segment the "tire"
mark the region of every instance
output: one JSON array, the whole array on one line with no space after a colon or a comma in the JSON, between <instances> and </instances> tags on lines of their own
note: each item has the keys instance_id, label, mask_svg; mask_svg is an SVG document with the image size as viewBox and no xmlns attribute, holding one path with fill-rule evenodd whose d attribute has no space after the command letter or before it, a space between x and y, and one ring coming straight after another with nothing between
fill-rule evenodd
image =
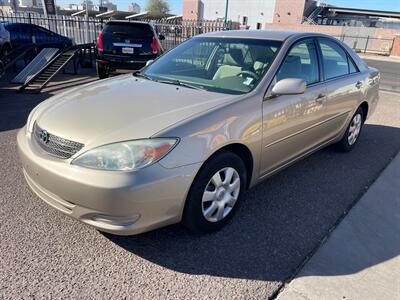
<instances>
[{"instance_id":1,"label":"tire","mask_svg":"<svg viewBox=\"0 0 400 300\"><path fill-rule=\"evenodd\" d=\"M228 223L237 209L240 203L247 185L246 169L242 160L236 155L230 152L222 152L208 160L197 175L193 182L186 201L182 220L183 224L194 233L206 233L218 230ZM213 177L218 178L217 173L222 181L220 186L213 183L219 180L213 180ZM233 174L229 181L227 179L230 174ZM203 201L203 196L208 201Z\"/></svg>"},{"instance_id":2,"label":"tire","mask_svg":"<svg viewBox=\"0 0 400 300\"><path fill-rule=\"evenodd\" d=\"M353 116L348 126L344 135L340 141L335 145L337 150L341 151L342 152L348 152L350 151L354 148L357 143L361 133L364 122L364 113L361 107L359 107Z\"/></svg>"},{"instance_id":3,"label":"tire","mask_svg":"<svg viewBox=\"0 0 400 300\"><path fill-rule=\"evenodd\" d=\"M108 68L105 68L102 64L98 63L96 63L96 68L99 79L104 79L109 77L109 73L107 69Z\"/></svg>"}]
</instances>

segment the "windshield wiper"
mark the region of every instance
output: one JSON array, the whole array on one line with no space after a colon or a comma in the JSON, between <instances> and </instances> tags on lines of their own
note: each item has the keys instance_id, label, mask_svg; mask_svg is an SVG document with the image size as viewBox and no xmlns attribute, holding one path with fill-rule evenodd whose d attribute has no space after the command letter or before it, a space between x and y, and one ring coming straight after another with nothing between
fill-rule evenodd
<instances>
[{"instance_id":1,"label":"windshield wiper","mask_svg":"<svg viewBox=\"0 0 400 300\"><path fill-rule=\"evenodd\" d=\"M199 86L190 84L188 83L183 82L179 80L170 80L162 79L164 80L159 80L156 82L162 83L171 84L185 87L198 90L205 90L205 89Z\"/></svg>"},{"instance_id":2,"label":"windshield wiper","mask_svg":"<svg viewBox=\"0 0 400 300\"><path fill-rule=\"evenodd\" d=\"M140 71L136 71L131 74L136 77L140 77L151 81L156 81L156 80L143 73Z\"/></svg>"}]
</instances>

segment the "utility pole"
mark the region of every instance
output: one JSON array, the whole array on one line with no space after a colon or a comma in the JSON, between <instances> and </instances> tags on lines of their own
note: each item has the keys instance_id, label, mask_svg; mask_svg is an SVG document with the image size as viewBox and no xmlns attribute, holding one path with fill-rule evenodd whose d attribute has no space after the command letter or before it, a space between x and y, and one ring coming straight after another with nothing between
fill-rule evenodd
<instances>
[{"instance_id":1,"label":"utility pole","mask_svg":"<svg viewBox=\"0 0 400 300\"><path fill-rule=\"evenodd\" d=\"M224 23L224 27L225 31L227 29L228 19L228 10L229 0L226 0L225 14Z\"/></svg>"}]
</instances>

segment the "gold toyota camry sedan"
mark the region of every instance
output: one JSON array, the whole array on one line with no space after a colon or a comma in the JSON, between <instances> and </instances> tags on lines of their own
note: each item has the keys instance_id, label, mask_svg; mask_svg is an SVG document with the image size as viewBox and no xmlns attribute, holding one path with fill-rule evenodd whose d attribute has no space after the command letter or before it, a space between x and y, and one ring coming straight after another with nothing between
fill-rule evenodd
<instances>
[{"instance_id":1,"label":"gold toyota camry sedan","mask_svg":"<svg viewBox=\"0 0 400 300\"><path fill-rule=\"evenodd\" d=\"M342 151L350 151L356 145L365 121L374 111L378 101L379 73L376 69L370 68L347 46L334 38L320 34L259 30L255 31L227 31L200 35L183 43L137 72L84 85L54 96L38 105L30 114L26 126L18 133L18 147L26 181L37 195L54 208L102 231L122 235L137 234L180 221L192 231L203 233L219 229L232 218L245 190L299 159L327 145L334 144Z\"/></svg>"}]
</instances>

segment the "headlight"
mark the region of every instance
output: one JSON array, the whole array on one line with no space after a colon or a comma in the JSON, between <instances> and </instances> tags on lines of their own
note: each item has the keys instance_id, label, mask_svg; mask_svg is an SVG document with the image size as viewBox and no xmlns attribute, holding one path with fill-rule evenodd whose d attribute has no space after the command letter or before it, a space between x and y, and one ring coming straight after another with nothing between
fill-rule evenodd
<instances>
[{"instance_id":1,"label":"headlight","mask_svg":"<svg viewBox=\"0 0 400 300\"><path fill-rule=\"evenodd\" d=\"M72 161L72 165L77 165L83 167L102 170L121 171L130 171L140 169L150 165L156 162L166 155L178 143L178 139L168 139L161 138L157 139L147 139L122 142L101 146L88 151L84 153Z\"/></svg>"}]
</instances>

